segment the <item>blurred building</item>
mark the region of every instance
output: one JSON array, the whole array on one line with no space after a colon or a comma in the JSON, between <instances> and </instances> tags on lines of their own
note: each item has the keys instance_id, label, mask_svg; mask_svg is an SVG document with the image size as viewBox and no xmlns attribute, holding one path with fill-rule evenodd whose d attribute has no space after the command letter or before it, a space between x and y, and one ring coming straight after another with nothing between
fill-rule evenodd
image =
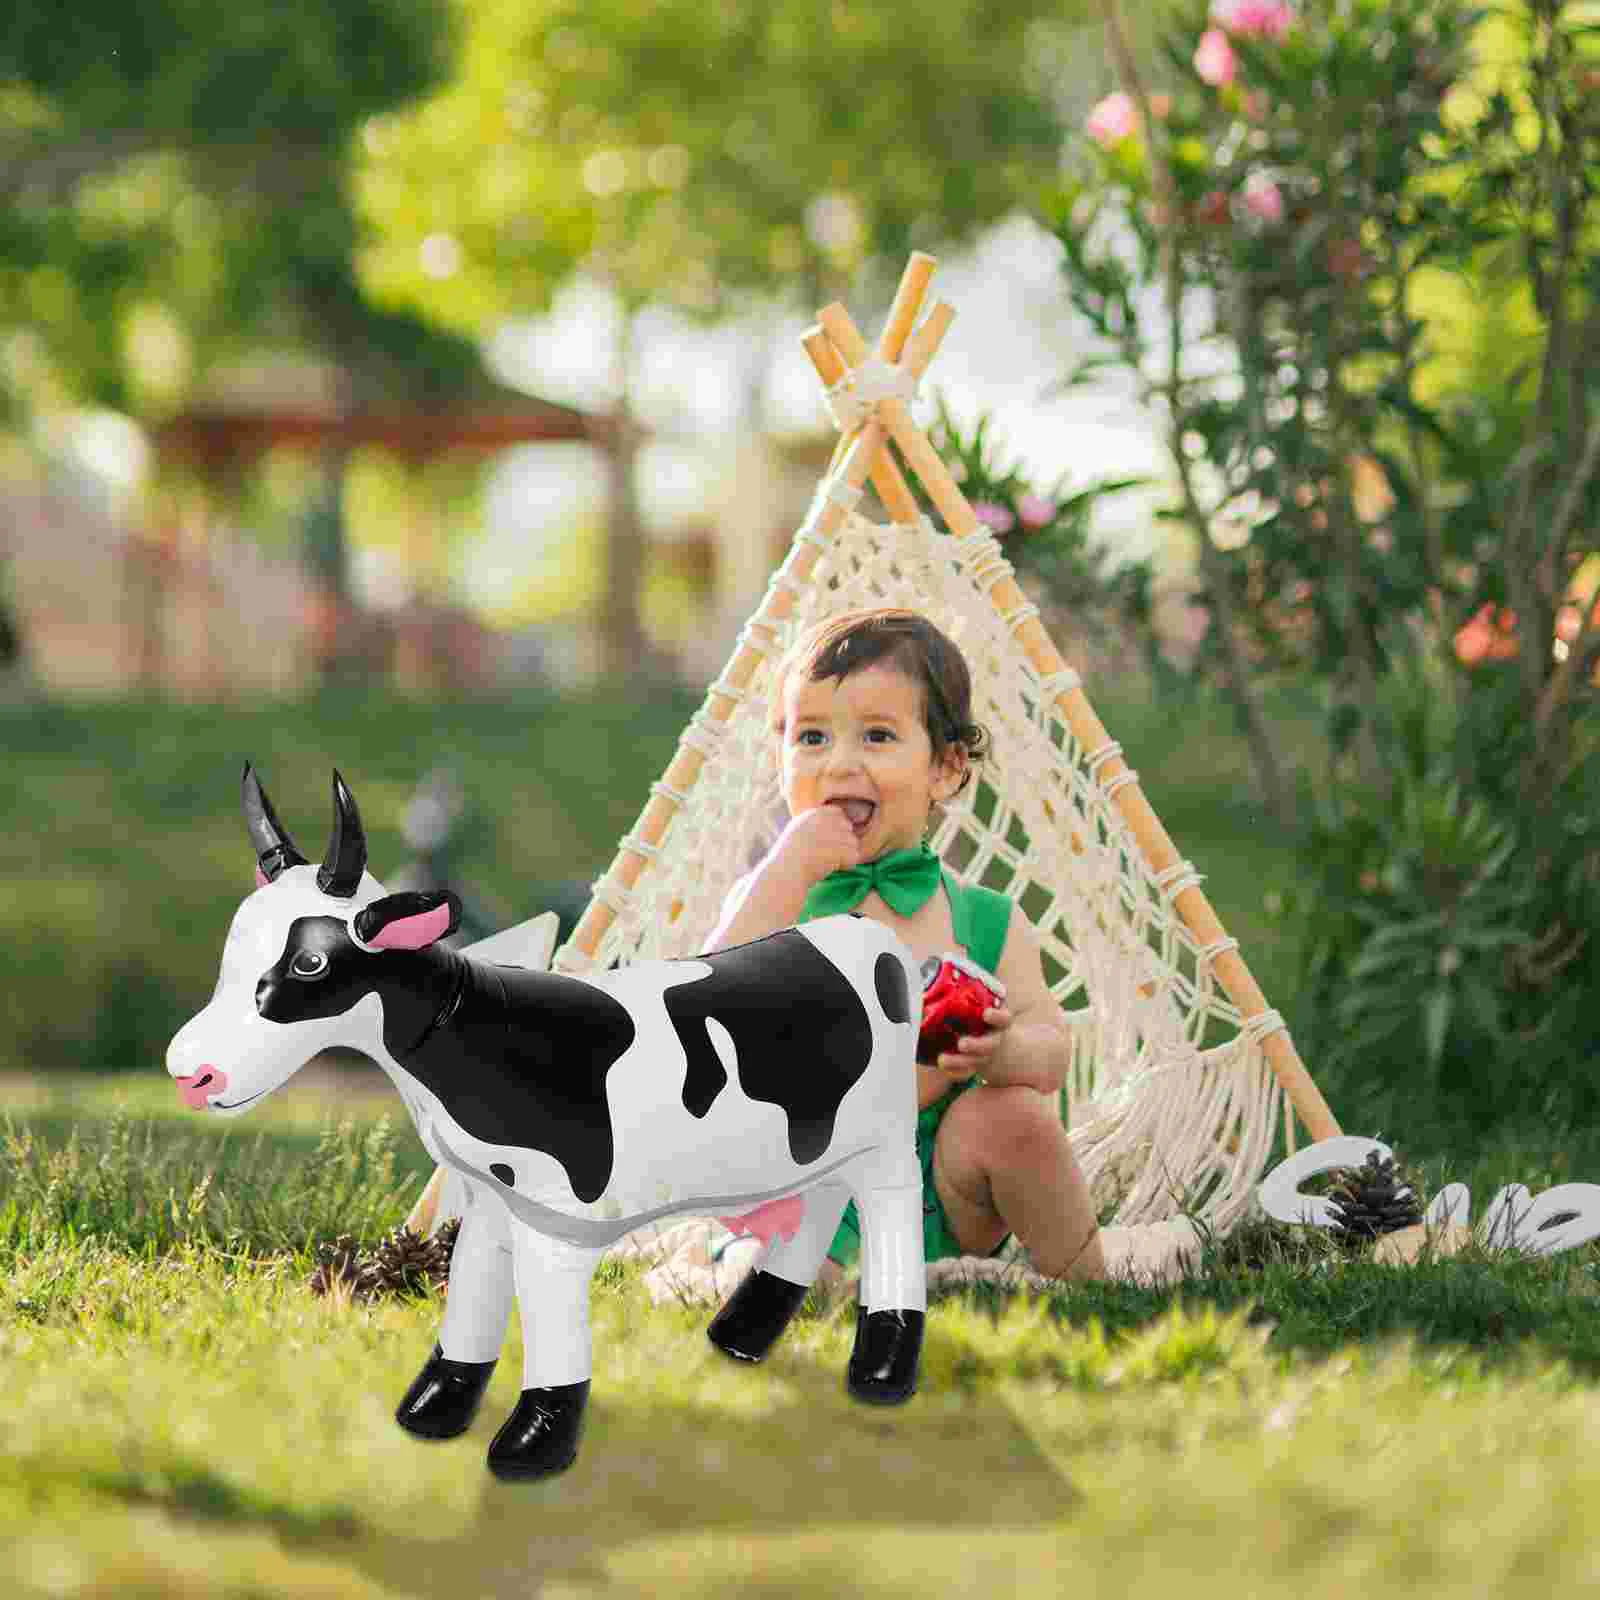
<instances>
[{"instance_id":1,"label":"blurred building","mask_svg":"<svg viewBox=\"0 0 1600 1600\"><path fill-rule=\"evenodd\" d=\"M0 558L6 561L25 671L42 692L63 697L122 695L147 690L198 698L213 698L226 683L240 694L293 695L305 687L311 667L309 640L314 623L315 584L297 563L270 558L253 542L217 529L203 550L179 540L161 540L113 518L90 501L60 489L13 488L0 492Z\"/></svg>"}]
</instances>

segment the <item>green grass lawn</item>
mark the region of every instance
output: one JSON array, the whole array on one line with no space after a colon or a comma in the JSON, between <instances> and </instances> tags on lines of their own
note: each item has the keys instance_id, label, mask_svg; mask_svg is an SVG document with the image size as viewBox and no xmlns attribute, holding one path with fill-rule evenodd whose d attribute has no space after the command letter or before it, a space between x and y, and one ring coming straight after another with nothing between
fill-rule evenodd
<instances>
[{"instance_id":1,"label":"green grass lawn","mask_svg":"<svg viewBox=\"0 0 1600 1600\"><path fill-rule=\"evenodd\" d=\"M1318 1234L1244 1226L1176 1289L1099 1283L1028 1298L982 1287L932 1303L919 1395L889 1413L851 1403L842 1385L854 1320L849 1305L815 1298L761 1369L726 1362L705 1339L706 1307L651 1306L636 1266L607 1263L593 1289L594 1391L578 1466L549 1483L512 1487L490 1477L483 1452L521 1385L516 1321L478 1422L462 1440L427 1445L399 1430L392 1410L431 1345L440 1307L427 1297L338 1305L307 1290L312 1240L349 1228L374 1239L402 1217L418 1171L397 1160L382 1098L338 1108L290 1085L241 1126L186 1121L171 1101L100 1080L54 1083L9 1111L0 1171L0 1359L8 1401L0 1422L0 1594L26 1596L461 1596L1058 1594L1069 1585L1108 1595L1270 1593L1342 1596L1372 1579L1403 1581L1409 1595L1572 1593L1597 1576L1588 1525L1600 1485L1596 1247L1536 1262L1469 1255L1402 1270L1339 1257ZM1498 1173L1458 1164L1480 1207L1501 1178L1545 1184L1550 1154L1523 1148Z\"/></svg>"},{"instance_id":2,"label":"green grass lawn","mask_svg":"<svg viewBox=\"0 0 1600 1600\"><path fill-rule=\"evenodd\" d=\"M430 1167L393 1093L358 1099L300 1079L239 1122L204 1123L180 1107L160 1060L167 1039L211 989L221 934L251 875L236 789L240 760L253 758L301 845L320 853L335 763L359 794L380 873L404 858L398 822L416 779L449 757L483 813L460 863L518 918L538 912L544 885L600 873L672 754L693 699L438 707L338 700L249 711L154 706L0 711L0 934L8 961L0 1009L0 1596L399 1597L1160 1594L1341 1596L1383 1580L1408 1595L1563 1594L1600 1580L1588 1524L1597 1505L1600 1247L1531 1262L1468 1254L1403 1270L1342 1258L1321 1236L1251 1224L1215 1246L1195 1276L1165 1291L1112 1282L1022 1298L988 1287L939 1298L930 1310L921 1392L895 1412L855 1406L843 1391L852 1308L815 1298L763 1368L729 1364L705 1340L708 1308L651 1307L637 1267L607 1264L594 1287L595 1386L579 1465L542 1486L497 1483L482 1456L521 1384L515 1324L480 1419L465 1439L429 1446L399 1430L392 1409L431 1346L439 1305L424 1298L337 1305L308 1292L314 1245L348 1231L370 1245L401 1221ZM1218 713L1097 697L1097 707L1275 1006L1295 1021L1293 932L1269 907L1298 883L1293 845L1258 815L1240 743ZM1600 1137L1507 1132L1474 1148L1425 1149L1329 1095L1349 1131L1383 1134L1421 1169L1426 1196L1455 1178L1470 1184L1476 1214L1503 1182L1548 1185L1600 1176Z\"/></svg>"}]
</instances>

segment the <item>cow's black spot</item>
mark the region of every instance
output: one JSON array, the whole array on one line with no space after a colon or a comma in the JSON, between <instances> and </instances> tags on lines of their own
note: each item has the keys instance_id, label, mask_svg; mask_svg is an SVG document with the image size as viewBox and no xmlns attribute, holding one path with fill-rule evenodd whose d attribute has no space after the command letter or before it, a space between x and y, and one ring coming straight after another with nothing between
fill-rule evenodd
<instances>
[{"instance_id":1,"label":"cow's black spot","mask_svg":"<svg viewBox=\"0 0 1600 1600\"><path fill-rule=\"evenodd\" d=\"M875 963L874 978L878 1000L886 1018L892 1023L903 1023L910 1020L909 994L903 963L885 951L879 955Z\"/></svg>"},{"instance_id":2,"label":"cow's black spot","mask_svg":"<svg viewBox=\"0 0 1600 1600\"><path fill-rule=\"evenodd\" d=\"M575 1195L587 1204L598 1198L610 1180L616 1144L604 1087L610 1069L633 1042L636 1027L624 1006L601 989L561 975L472 962L436 945L417 951L361 951L337 917L309 917L291 923L283 956L258 982L256 1000L261 1017L283 1023L341 1014L374 992L382 1002L384 1048L437 1097L462 1130L487 1144L538 1150L560 1161ZM290 963L307 950L328 955L327 975L315 984L289 981ZM510 1186L513 1170L501 1164L494 1173Z\"/></svg>"},{"instance_id":3,"label":"cow's black spot","mask_svg":"<svg viewBox=\"0 0 1600 1600\"><path fill-rule=\"evenodd\" d=\"M686 1035L681 1027L678 1031L686 1052L686 1066L682 1102L688 1113L698 1119L706 1115L727 1083L727 1073L712 1047L702 1022L701 1027ZM669 992L667 1004L669 1015L673 1013Z\"/></svg>"},{"instance_id":4,"label":"cow's black spot","mask_svg":"<svg viewBox=\"0 0 1600 1600\"><path fill-rule=\"evenodd\" d=\"M490 1164L488 1169L490 1173L502 1183L510 1187L514 1187L515 1177L514 1171L508 1164L496 1162Z\"/></svg>"},{"instance_id":5,"label":"cow's black spot","mask_svg":"<svg viewBox=\"0 0 1600 1600\"><path fill-rule=\"evenodd\" d=\"M342 919L332 916L295 918L287 931L283 955L258 981L256 992L257 1012L266 1020L283 1023L341 1015L375 988L374 979L397 973L388 953L369 956L355 946ZM308 966L318 967L314 982L304 969ZM419 993L418 1004L426 1003Z\"/></svg>"},{"instance_id":6,"label":"cow's black spot","mask_svg":"<svg viewBox=\"0 0 1600 1600\"><path fill-rule=\"evenodd\" d=\"M750 1098L779 1105L787 1117L791 1157L801 1166L816 1161L830 1146L840 1102L869 1065L873 1031L864 1003L849 980L802 933L792 930L694 958L711 966L711 974L690 978L664 991L664 1005L687 1056L684 1103L697 1116L707 1112L727 1079L704 1022L713 1016L732 1036L740 1085Z\"/></svg>"},{"instance_id":7,"label":"cow's black spot","mask_svg":"<svg viewBox=\"0 0 1600 1600\"><path fill-rule=\"evenodd\" d=\"M468 1134L489 1145L514 1146L547 1153L562 1165L575 1196L586 1204L598 1199L610 1181L617 1143L604 1087L610 1070L633 1043L637 1028L625 1006L601 988L566 976L474 962L444 953L465 969L459 998L447 1018L409 1051L395 1051L385 1030L385 1042L399 1061L439 1098L452 1118Z\"/></svg>"}]
</instances>

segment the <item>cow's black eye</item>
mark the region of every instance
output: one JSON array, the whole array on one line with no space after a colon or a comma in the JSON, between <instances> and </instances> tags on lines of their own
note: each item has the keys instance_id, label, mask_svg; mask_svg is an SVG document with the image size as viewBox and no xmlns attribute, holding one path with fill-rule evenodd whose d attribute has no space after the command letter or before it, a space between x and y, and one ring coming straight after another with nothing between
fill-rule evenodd
<instances>
[{"instance_id":1,"label":"cow's black eye","mask_svg":"<svg viewBox=\"0 0 1600 1600\"><path fill-rule=\"evenodd\" d=\"M328 965L328 957L321 952L301 951L294 956L290 964L290 974L299 979L312 979L320 977L326 972Z\"/></svg>"}]
</instances>

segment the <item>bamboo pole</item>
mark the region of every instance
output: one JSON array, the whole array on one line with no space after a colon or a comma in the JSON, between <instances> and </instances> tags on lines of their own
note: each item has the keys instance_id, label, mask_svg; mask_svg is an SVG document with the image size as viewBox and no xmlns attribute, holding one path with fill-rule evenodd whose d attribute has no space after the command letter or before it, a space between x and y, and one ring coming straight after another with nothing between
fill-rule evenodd
<instances>
[{"instance_id":1,"label":"bamboo pole","mask_svg":"<svg viewBox=\"0 0 1600 1600\"><path fill-rule=\"evenodd\" d=\"M886 447L874 463L871 472L872 482L891 517L897 524L916 525L921 515L920 505ZM825 387L832 388L850 369L819 323L802 335L801 342ZM940 334L954 316L954 310L941 300L930 315L929 322L941 313L945 313ZM1069 835L1073 850L1081 854L1085 847L1075 829ZM1141 985L1141 993L1148 997L1154 993L1154 984Z\"/></svg>"},{"instance_id":2,"label":"bamboo pole","mask_svg":"<svg viewBox=\"0 0 1600 1600\"><path fill-rule=\"evenodd\" d=\"M898 524L914 524L921 512L912 491L887 450L882 449L872 464L869 478L892 519ZM820 325L815 325L802 335L801 342L825 387L830 388L844 377L849 369L839 353ZM943 321L946 328L955 313L945 302L939 302L934 312L949 312Z\"/></svg>"},{"instance_id":3,"label":"bamboo pole","mask_svg":"<svg viewBox=\"0 0 1600 1600\"><path fill-rule=\"evenodd\" d=\"M983 528L946 466L899 398L880 400L876 415L937 506L955 538L966 537ZM1340 1126L1300 1058L1287 1029L1278 1029L1261 1039L1263 1053L1314 1142L1340 1134ZM1137 780L1120 786L1110 797L1129 827L1153 871L1159 874L1179 864L1181 857ZM1246 1022L1269 1009L1264 996L1237 949L1220 951L1210 961L1220 983ZM1081 749L1091 756L1112 741L1080 686L1059 692L1056 702ZM1191 884L1173 899L1179 915L1203 949L1226 938L1226 932L1200 887ZM836 301L819 312L818 321L833 346L852 368L867 358L868 350L846 309ZM1036 670L1045 678L1067 668L1037 616L1030 616L1013 630ZM1003 618L1029 602L1009 573L987 591L991 603ZM1103 761L1099 780L1103 785L1131 768L1116 754Z\"/></svg>"},{"instance_id":4,"label":"bamboo pole","mask_svg":"<svg viewBox=\"0 0 1600 1600\"><path fill-rule=\"evenodd\" d=\"M930 363L954 313L929 318L915 341L907 342L937 261L933 256L918 251L911 256L896 293L876 353L893 364L904 355L907 368L918 378ZM760 650L743 642L707 695L702 714L719 723L726 722L738 702L727 691L744 691L763 658ZM866 419L850 439L840 471L846 484L859 490L884 448L884 424L874 417ZM567 944L592 957L615 917L610 907L593 896ZM658 789L651 797L631 835L648 846L658 845L678 808L677 802ZM660 784L684 794L698 779L706 757L691 745L681 743ZM418 1235L431 1230L445 1171L437 1167L404 1224ZM651 858L624 842L603 878L615 878L624 891L632 889ZM794 604L787 588L770 589L750 626L786 620ZM797 585L807 578L822 552L808 541L791 556L790 572ZM847 508L830 499L815 521L814 532L823 539L831 538L844 518Z\"/></svg>"}]
</instances>

